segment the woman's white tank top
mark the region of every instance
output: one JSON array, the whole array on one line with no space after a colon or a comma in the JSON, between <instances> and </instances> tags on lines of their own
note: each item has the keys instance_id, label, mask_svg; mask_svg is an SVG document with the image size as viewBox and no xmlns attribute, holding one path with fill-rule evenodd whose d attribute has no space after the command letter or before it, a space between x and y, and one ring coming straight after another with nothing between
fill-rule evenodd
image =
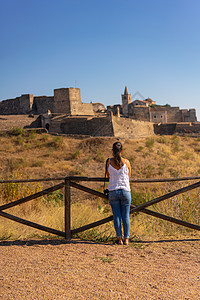
<instances>
[{"instance_id":1,"label":"woman's white tank top","mask_svg":"<svg viewBox=\"0 0 200 300\"><path fill-rule=\"evenodd\" d=\"M109 176L109 182L108 189L109 191L121 189L128 191L130 191L129 174L129 170L126 163L126 159L124 165L118 170L113 167L112 166L110 163L110 158L109 160L109 164L108 168Z\"/></svg>"}]
</instances>

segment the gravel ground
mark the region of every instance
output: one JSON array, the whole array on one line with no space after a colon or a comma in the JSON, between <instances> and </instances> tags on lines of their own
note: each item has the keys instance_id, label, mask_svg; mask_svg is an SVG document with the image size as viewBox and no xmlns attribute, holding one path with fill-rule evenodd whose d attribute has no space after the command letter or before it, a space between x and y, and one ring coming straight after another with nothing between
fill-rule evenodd
<instances>
[{"instance_id":1,"label":"gravel ground","mask_svg":"<svg viewBox=\"0 0 200 300\"><path fill-rule=\"evenodd\" d=\"M23 128L24 126L28 126L39 116L34 116L34 118L27 117L29 116L27 115L0 115L0 130L8 130L14 127L19 127Z\"/></svg>"},{"instance_id":2,"label":"gravel ground","mask_svg":"<svg viewBox=\"0 0 200 300\"><path fill-rule=\"evenodd\" d=\"M1 257L0 264L0 299L200 299L200 256L199 251L200 239L188 239L184 240L166 240L134 242L127 246L121 246L110 244L101 244L78 240L74 240L67 242L60 240L51 240L7 241L0 241L0 248Z\"/></svg>"}]
</instances>

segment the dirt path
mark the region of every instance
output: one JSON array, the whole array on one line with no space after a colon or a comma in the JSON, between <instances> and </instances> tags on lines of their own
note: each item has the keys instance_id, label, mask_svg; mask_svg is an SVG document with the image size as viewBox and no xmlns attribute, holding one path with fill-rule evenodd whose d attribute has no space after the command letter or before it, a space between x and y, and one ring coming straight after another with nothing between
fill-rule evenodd
<instances>
[{"instance_id":1,"label":"dirt path","mask_svg":"<svg viewBox=\"0 0 200 300\"><path fill-rule=\"evenodd\" d=\"M3 299L193 299L200 299L200 256L199 252L200 244L200 239L190 239L186 240L150 241L135 243L131 243L129 247L107 244L99 244L87 242L79 240L73 240L69 243L59 240L49 240L21 242L20 241L10 242L4 241L0 242L0 298Z\"/></svg>"}]
</instances>

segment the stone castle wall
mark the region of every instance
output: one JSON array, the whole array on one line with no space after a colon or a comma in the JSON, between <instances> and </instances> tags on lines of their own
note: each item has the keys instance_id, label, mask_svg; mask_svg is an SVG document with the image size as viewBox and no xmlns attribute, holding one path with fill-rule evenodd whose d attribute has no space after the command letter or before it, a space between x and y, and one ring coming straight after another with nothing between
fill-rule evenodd
<instances>
[{"instance_id":1,"label":"stone castle wall","mask_svg":"<svg viewBox=\"0 0 200 300\"><path fill-rule=\"evenodd\" d=\"M195 122L193 123L176 123L175 135L176 134L196 134L200 133L200 122Z\"/></svg>"},{"instance_id":2,"label":"stone castle wall","mask_svg":"<svg viewBox=\"0 0 200 300\"><path fill-rule=\"evenodd\" d=\"M62 88L64 89L55 89L54 92L54 105L53 112L67 114L67 115L70 114L70 108L69 93L69 89L68 89Z\"/></svg>"},{"instance_id":3,"label":"stone castle wall","mask_svg":"<svg viewBox=\"0 0 200 300\"><path fill-rule=\"evenodd\" d=\"M163 107L167 113L167 122L181 122L182 120L182 114L179 108L180 107Z\"/></svg>"},{"instance_id":4,"label":"stone castle wall","mask_svg":"<svg viewBox=\"0 0 200 300\"><path fill-rule=\"evenodd\" d=\"M129 103L129 118L142 121L149 121L155 123L163 123L184 122L196 122L197 120L196 115L196 111L195 109L191 109L189 110L185 109L181 110L179 107L157 106L152 106L148 107L142 106L134 106L132 102L130 105Z\"/></svg>"},{"instance_id":5,"label":"stone castle wall","mask_svg":"<svg viewBox=\"0 0 200 300\"><path fill-rule=\"evenodd\" d=\"M150 136L154 135L153 123L147 122L138 121L125 118L120 118L116 117L112 116L96 117L63 117L61 120L57 115L55 118L51 119L50 132L58 132L68 134L80 135L99 136L113 136L123 138L141 138Z\"/></svg>"},{"instance_id":6,"label":"stone castle wall","mask_svg":"<svg viewBox=\"0 0 200 300\"><path fill-rule=\"evenodd\" d=\"M196 110L195 109L191 109L187 110L188 109L183 109L181 110L182 116L182 120L185 122L196 122L197 120L196 114Z\"/></svg>"},{"instance_id":7,"label":"stone castle wall","mask_svg":"<svg viewBox=\"0 0 200 300\"><path fill-rule=\"evenodd\" d=\"M128 116L123 116L122 111L123 105L116 105L108 107L107 111L110 111L110 115L105 114L95 114L94 110L105 111L101 106L101 103L94 104L82 103L80 89L76 88L63 88L54 90L54 96L37 96L35 97L31 94L23 95L14 99L11 99L0 102L0 115L14 115L31 114L43 115L40 122L37 121L40 119L34 121L33 126L42 126L46 128L51 132L71 134L77 134L95 136L114 136L124 138L135 138L151 136L155 133L159 134L190 133L200 132L200 125L193 123L197 120L195 109L186 109L180 110L179 107L157 106L134 106L134 103L128 103ZM46 112L50 110L52 114ZM117 115L113 116L112 112ZM120 118L120 112L122 116Z\"/></svg>"},{"instance_id":8,"label":"stone castle wall","mask_svg":"<svg viewBox=\"0 0 200 300\"><path fill-rule=\"evenodd\" d=\"M37 114L45 114L49 109L52 113L53 112L54 106L54 97L48 96L35 96L33 102L32 111L33 111Z\"/></svg>"},{"instance_id":9,"label":"stone castle wall","mask_svg":"<svg viewBox=\"0 0 200 300\"><path fill-rule=\"evenodd\" d=\"M31 111L33 103L33 95L31 94L24 94L26 95L22 95L19 97L12 99L5 100L0 102L0 115L18 115L29 114L30 110Z\"/></svg>"},{"instance_id":10,"label":"stone castle wall","mask_svg":"<svg viewBox=\"0 0 200 300\"><path fill-rule=\"evenodd\" d=\"M113 116L112 118L112 122L113 126L114 136L122 138L141 138L150 136L154 135L154 130L153 123L149 122L139 121L131 119L125 118L118 118Z\"/></svg>"},{"instance_id":11,"label":"stone castle wall","mask_svg":"<svg viewBox=\"0 0 200 300\"><path fill-rule=\"evenodd\" d=\"M165 123L180 122L182 121L182 114L180 109L179 108L179 107L155 106L157 107L149 107L150 115L150 121L154 122L155 123Z\"/></svg>"},{"instance_id":12,"label":"stone castle wall","mask_svg":"<svg viewBox=\"0 0 200 300\"><path fill-rule=\"evenodd\" d=\"M60 113L68 115L94 115L93 104L86 103L82 103L81 98L80 89L76 88L63 88L59 89L54 89L54 96L35 96L35 97L31 94L21 96L14 99L10 99L6 100L0 102L0 115L5 115L14 114L19 115L32 113L35 114L45 114L49 109L53 113Z\"/></svg>"},{"instance_id":13,"label":"stone castle wall","mask_svg":"<svg viewBox=\"0 0 200 300\"><path fill-rule=\"evenodd\" d=\"M159 124L154 124L154 128L155 134L164 135L171 135L175 134L180 135L186 134L191 135L195 134L199 135L200 133L200 122L193 122L195 123L189 122L179 122L181 123L177 123Z\"/></svg>"},{"instance_id":14,"label":"stone castle wall","mask_svg":"<svg viewBox=\"0 0 200 300\"><path fill-rule=\"evenodd\" d=\"M58 118L57 118L51 120L50 131L54 132L55 129L60 131L62 133L69 134L73 134L95 136L113 136L113 129L111 120L106 117L89 117L91 118L85 117L67 117L62 120L58 121ZM60 128L57 127L60 126Z\"/></svg>"},{"instance_id":15,"label":"stone castle wall","mask_svg":"<svg viewBox=\"0 0 200 300\"><path fill-rule=\"evenodd\" d=\"M131 104L129 106L129 116L132 120L133 119L141 121L150 121L150 114L149 107L142 106L138 107L138 106L136 107Z\"/></svg>"},{"instance_id":16,"label":"stone castle wall","mask_svg":"<svg viewBox=\"0 0 200 300\"><path fill-rule=\"evenodd\" d=\"M58 113L63 113L69 115L94 115L93 106L92 104L82 103L81 98L80 89L76 88L63 88L61 89L55 89L54 92L54 107L53 112Z\"/></svg>"}]
</instances>

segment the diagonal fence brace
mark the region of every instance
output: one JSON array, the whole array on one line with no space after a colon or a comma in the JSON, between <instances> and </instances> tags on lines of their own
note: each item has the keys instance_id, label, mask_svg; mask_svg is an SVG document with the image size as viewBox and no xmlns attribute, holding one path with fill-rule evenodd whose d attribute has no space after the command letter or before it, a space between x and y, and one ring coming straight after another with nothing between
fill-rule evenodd
<instances>
[{"instance_id":1,"label":"diagonal fence brace","mask_svg":"<svg viewBox=\"0 0 200 300\"><path fill-rule=\"evenodd\" d=\"M141 204L136 207L131 209L131 213L139 211L147 207L160 202L167 199L172 198L172 197L186 192L189 191L198 187L200 187L200 181L196 183L182 188L166 194L164 195L147 202Z\"/></svg>"},{"instance_id":2,"label":"diagonal fence brace","mask_svg":"<svg viewBox=\"0 0 200 300\"><path fill-rule=\"evenodd\" d=\"M108 199L108 196L100 192L84 186L80 184L76 183L72 181L70 181L70 186L74 187L75 188L83 191L90 194L106 199Z\"/></svg>"},{"instance_id":3,"label":"diagonal fence brace","mask_svg":"<svg viewBox=\"0 0 200 300\"><path fill-rule=\"evenodd\" d=\"M57 190L63 187L64 185L64 183L60 183L60 184L54 186L31 195L20 199L0 206L0 211L10 208L15 206L29 201L45 195L49 193Z\"/></svg>"},{"instance_id":4,"label":"diagonal fence brace","mask_svg":"<svg viewBox=\"0 0 200 300\"><path fill-rule=\"evenodd\" d=\"M200 226L193 224L180 220L149 210L145 209L147 207L154 204L177 195L188 191L196 188L200 186L200 182L197 182L197 183L187 186L164 195L142 204L138 206L131 205L131 209L130 213L133 213L139 211L168 221L196 230L200 230ZM103 219L83 226L79 228L71 230L72 235L98 226L106 223L112 220L113 220L113 216L109 216L109 217ZM84 191L97 196L108 199L107 198L109 197L102 193L91 189L71 181L70 185L76 188Z\"/></svg>"},{"instance_id":5,"label":"diagonal fence brace","mask_svg":"<svg viewBox=\"0 0 200 300\"><path fill-rule=\"evenodd\" d=\"M65 237L65 232L64 232L54 229L41 225L35 223L21 218L15 216L4 212L0 211L0 216L1 216L14 221L31 227L47 232L60 236Z\"/></svg>"}]
</instances>

